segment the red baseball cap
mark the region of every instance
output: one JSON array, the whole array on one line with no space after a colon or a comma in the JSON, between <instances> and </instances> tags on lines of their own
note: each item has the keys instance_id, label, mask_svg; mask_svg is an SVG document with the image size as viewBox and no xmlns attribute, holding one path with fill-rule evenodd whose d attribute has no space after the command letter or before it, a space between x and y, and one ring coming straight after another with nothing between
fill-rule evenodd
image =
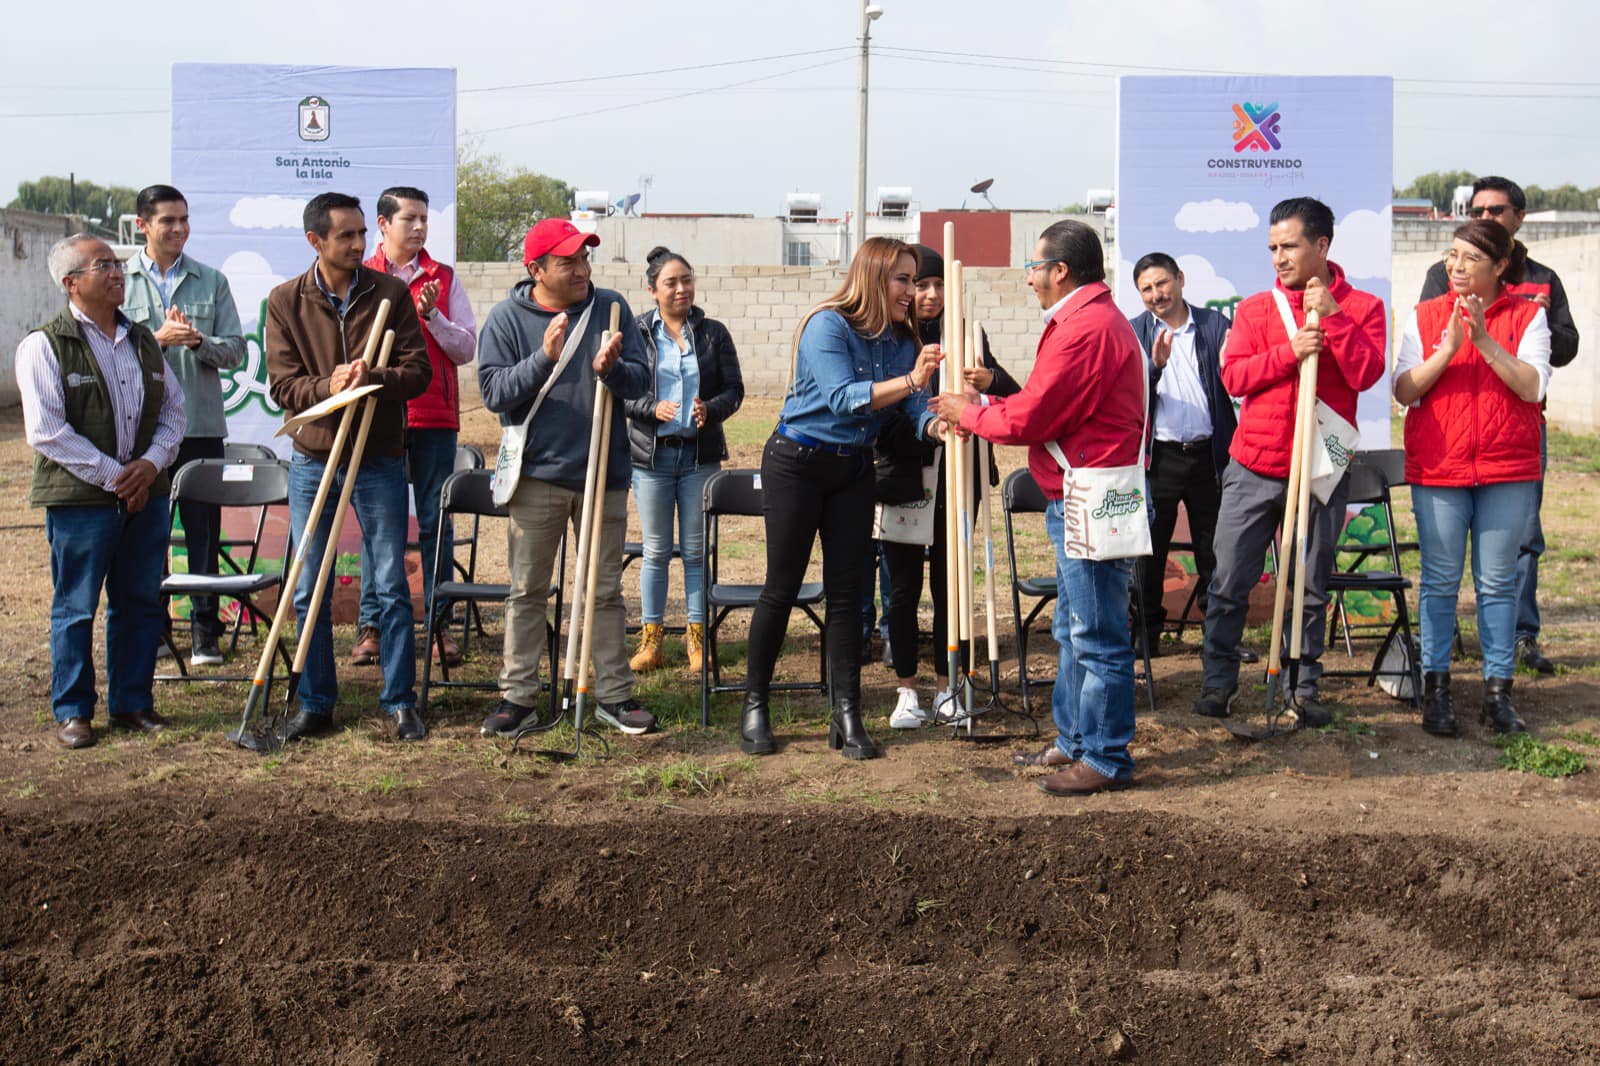
<instances>
[{"instance_id":1,"label":"red baseball cap","mask_svg":"<svg viewBox=\"0 0 1600 1066\"><path fill-rule=\"evenodd\" d=\"M598 234L581 232L570 220L563 218L547 218L536 223L527 233L524 243L524 262L525 266L546 255L567 256L575 254L583 246L594 247L600 245Z\"/></svg>"}]
</instances>

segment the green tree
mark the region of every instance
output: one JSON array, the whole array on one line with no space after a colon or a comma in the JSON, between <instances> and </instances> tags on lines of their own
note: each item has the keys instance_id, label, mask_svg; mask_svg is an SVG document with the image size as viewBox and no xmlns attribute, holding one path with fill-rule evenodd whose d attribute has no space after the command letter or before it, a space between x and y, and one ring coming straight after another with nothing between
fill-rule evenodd
<instances>
[{"instance_id":1,"label":"green tree","mask_svg":"<svg viewBox=\"0 0 1600 1066\"><path fill-rule=\"evenodd\" d=\"M1569 183L1550 189L1545 189L1535 185L1526 186L1525 191L1528 211L1565 210L1593 211L1597 209L1597 201L1600 197L1600 187L1584 190Z\"/></svg>"},{"instance_id":2,"label":"green tree","mask_svg":"<svg viewBox=\"0 0 1600 1066\"><path fill-rule=\"evenodd\" d=\"M1452 206L1455 188L1461 185L1471 185L1477 176L1467 171L1435 171L1421 175L1405 188L1396 190L1396 198L1427 198L1441 211L1449 211Z\"/></svg>"},{"instance_id":3,"label":"green tree","mask_svg":"<svg viewBox=\"0 0 1600 1066\"><path fill-rule=\"evenodd\" d=\"M65 177L45 176L35 181L19 183L16 196L7 207L57 215L77 214L89 218L98 218L106 231L115 234L118 215L134 213L137 194L137 189L121 186L103 186L80 178L74 183Z\"/></svg>"},{"instance_id":4,"label":"green tree","mask_svg":"<svg viewBox=\"0 0 1600 1066\"><path fill-rule=\"evenodd\" d=\"M510 167L498 156L481 153L475 146L465 146L459 151L457 169L457 257L459 261L506 261L515 259L527 229L539 219L569 214L574 190L563 181L519 167Z\"/></svg>"}]
</instances>

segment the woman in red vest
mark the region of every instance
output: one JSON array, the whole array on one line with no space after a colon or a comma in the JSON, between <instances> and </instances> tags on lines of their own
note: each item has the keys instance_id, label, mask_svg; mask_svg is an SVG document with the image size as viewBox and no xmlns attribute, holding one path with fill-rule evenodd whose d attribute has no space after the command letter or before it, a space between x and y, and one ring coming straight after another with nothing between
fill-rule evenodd
<instances>
[{"instance_id":1,"label":"woman in red vest","mask_svg":"<svg viewBox=\"0 0 1600 1066\"><path fill-rule=\"evenodd\" d=\"M1457 733L1449 689L1449 666L1459 587L1470 533L1485 690L1481 718L1497 735L1526 731L1510 703L1516 616L1515 569L1521 539L1540 479L1541 404L1550 375L1550 329L1542 306L1506 291L1522 278L1527 250L1500 226L1484 219L1459 226L1445 262L1452 291L1418 305L1403 334L1394 370L1394 396L1408 408L1405 421L1405 469L1412 491L1421 555L1422 662L1425 680L1423 729L1449 737Z\"/></svg>"}]
</instances>

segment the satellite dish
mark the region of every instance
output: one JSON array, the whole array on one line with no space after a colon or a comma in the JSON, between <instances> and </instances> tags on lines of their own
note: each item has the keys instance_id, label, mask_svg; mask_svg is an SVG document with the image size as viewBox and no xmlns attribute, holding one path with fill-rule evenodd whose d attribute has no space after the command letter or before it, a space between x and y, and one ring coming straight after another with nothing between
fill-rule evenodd
<instances>
[{"instance_id":1,"label":"satellite dish","mask_svg":"<svg viewBox=\"0 0 1600 1066\"><path fill-rule=\"evenodd\" d=\"M971 186L969 191L974 194L981 195L991 210L996 208L988 195L988 191L994 183L994 178L988 178L980 181Z\"/></svg>"},{"instance_id":2,"label":"satellite dish","mask_svg":"<svg viewBox=\"0 0 1600 1066\"><path fill-rule=\"evenodd\" d=\"M635 193L627 196L623 202L623 210L624 214L630 216L634 215L634 209L641 200L642 193Z\"/></svg>"}]
</instances>

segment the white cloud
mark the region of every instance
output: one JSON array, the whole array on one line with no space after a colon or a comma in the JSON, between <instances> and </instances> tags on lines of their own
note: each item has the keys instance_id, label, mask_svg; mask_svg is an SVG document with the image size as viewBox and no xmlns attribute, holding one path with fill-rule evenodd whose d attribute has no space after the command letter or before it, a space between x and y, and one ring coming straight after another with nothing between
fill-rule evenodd
<instances>
[{"instance_id":1,"label":"white cloud","mask_svg":"<svg viewBox=\"0 0 1600 1066\"><path fill-rule=\"evenodd\" d=\"M1330 257L1345 270L1348 279L1389 278L1392 268L1391 227L1391 209L1386 207L1380 211L1364 210L1353 211L1337 223Z\"/></svg>"},{"instance_id":2,"label":"white cloud","mask_svg":"<svg viewBox=\"0 0 1600 1066\"><path fill-rule=\"evenodd\" d=\"M249 334L259 324L261 303L272 289L286 279L276 274L265 257L254 251L240 251L229 255L220 268L228 279L244 330Z\"/></svg>"},{"instance_id":3,"label":"white cloud","mask_svg":"<svg viewBox=\"0 0 1600 1066\"><path fill-rule=\"evenodd\" d=\"M1259 225L1260 219L1253 207L1247 202L1232 202L1219 199L1186 202L1174 216L1174 225L1180 230L1191 232L1248 231Z\"/></svg>"},{"instance_id":4,"label":"white cloud","mask_svg":"<svg viewBox=\"0 0 1600 1066\"><path fill-rule=\"evenodd\" d=\"M307 201L299 198L274 195L240 198L229 212L229 222L236 227L246 229L274 229L283 228L299 230L303 227L303 212Z\"/></svg>"},{"instance_id":5,"label":"white cloud","mask_svg":"<svg viewBox=\"0 0 1600 1066\"><path fill-rule=\"evenodd\" d=\"M457 205L455 201L451 202L438 210L430 206L429 215L429 228L428 251L436 260L454 265L456 258L456 226Z\"/></svg>"},{"instance_id":6,"label":"white cloud","mask_svg":"<svg viewBox=\"0 0 1600 1066\"><path fill-rule=\"evenodd\" d=\"M1193 306L1203 307L1210 300L1226 300L1238 295L1238 290L1232 281L1218 275L1210 261L1202 256L1190 254L1175 257L1184 278L1184 299Z\"/></svg>"}]
</instances>

